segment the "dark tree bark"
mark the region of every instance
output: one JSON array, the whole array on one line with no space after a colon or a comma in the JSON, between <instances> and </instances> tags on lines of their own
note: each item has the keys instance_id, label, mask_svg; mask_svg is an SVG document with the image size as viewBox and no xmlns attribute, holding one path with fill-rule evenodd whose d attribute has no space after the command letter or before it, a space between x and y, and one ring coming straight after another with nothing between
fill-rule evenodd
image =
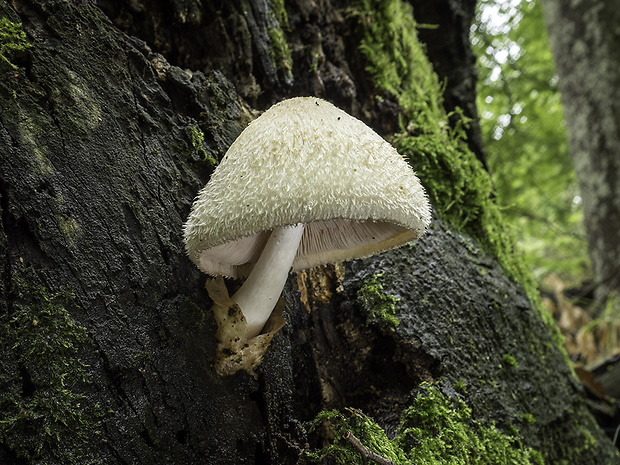
<instances>
[{"instance_id":1,"label":"dark tree bark","mask_svg":"<svg viewBox=\"0 0 620 465\"><path fill-rule=\"evenodd\" d=\"M571 151L582 197L589 248L596 285L596 297L603 301L611 292L620 293L620 109L619 101L620 77L620 39L617 28L620 21L620 11L616 2L609 0L600 0L589 2L572 2L561 0L543 1L543 6L551 44L560 80L560 89L565 112Z\"/></svg>"},{"instance_id":2,"label":"dark tree bark","mask_svg":"<svg viewBox=\"0 0 620 465\"><path fill-rule=\"evenodd\" d=\"M464 115L476 122L478 121L478 113L476 103L476 93L477 73L475 69L476 59L469 43L470 30L475 14L476 0L464 0L460 2L453 2L449 0L440 0L432 2L424 0L409 0L414 9L416 19L420 24L429 25L419 30L420 39L426 44L429 57L438 76L445 84L446 88L444 94L445 101L444 105L449 114L459 108L463 110ZM473 123L467 129L468 144L482 164L487 168L486 156L481 131L479 124ZM453 123L457 116L451 119Z\"/></svg>"},{"instance_id":3,"label":"dark tree bark","mask_svg":"<svg viewBox=\"0 0 620 465\"><path fill-rule=\"evenodd\" d=\"M391 434L423 381L432 382L450 398L463 397L478 421L493 422L504 431L517 427L523 443L540 451L549 462L614 463L619 456L587 411L581 391L549 329L520 286L476 242L436 218L431 229L417 245L336 267L321 268L290 277L285 293L287 326L275 337L255 378L244 372L220 379L211 367L215 352L215 326L202 275L185 256L181 230L196 192L207 182L216 162L257 111L286 96L305 94L326 97L388 136L397 130L400 110L395 99L377 99L359 47L359 27L346 12L348 1L287 1L289 56L273 54L273 25L280 20L269 3L256 0L221 2L163 1L87 4L62 1L25 0L0 3L0 13L21 24L32 47L9 57L13 65L0 63L0 351L0 463L221 464L308 463L306 452L330 440L325 431L310 432L309 423L322 409L362 409ZM397 296L395 329L367 317L357 294L365 280L381 273L385 294ZM454 34L455 48L465 48L463 34ZM456 8L471 8L470 2L453 2Z\"/></svg>"}]
</instances>

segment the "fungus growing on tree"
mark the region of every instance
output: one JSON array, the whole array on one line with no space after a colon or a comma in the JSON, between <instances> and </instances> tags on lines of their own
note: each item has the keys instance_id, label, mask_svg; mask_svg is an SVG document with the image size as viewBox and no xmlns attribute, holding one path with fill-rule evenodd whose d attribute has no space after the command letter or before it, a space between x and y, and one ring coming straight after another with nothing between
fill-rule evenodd
<instances>
[{"instance_id":1,"label":"fungus growing on tree","mask_svg":"<svg viewBox=\"0 0 620 465\"><path fill-rule=\"evenodd\" d=\"M232 144L208 183L199 193L184 228L186 246L190 259L206 274L236 278L248 277L241 287L229 300L222 279L206 284L210 295L221 308L216 314L221 352L228 355L231 371L218 362L221 373L226 374L240 368L248 369L259 363L268 343L281 325L265 326L278 300L290 272L372 255L402 245L419 237L430 221L430 206L424 190L412 169L390 144L359 120L321 99L300 97L283 101L273 106L251 123Z\"/></svg>"}]
</instances>

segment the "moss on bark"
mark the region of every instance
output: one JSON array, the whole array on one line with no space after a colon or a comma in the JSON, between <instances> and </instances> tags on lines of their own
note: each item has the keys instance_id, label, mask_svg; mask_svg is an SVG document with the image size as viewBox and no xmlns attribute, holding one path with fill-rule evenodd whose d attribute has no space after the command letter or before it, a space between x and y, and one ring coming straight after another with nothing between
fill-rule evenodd
<instances>
[{"instance_id":1,"label":"moss on bark","mask_svg":"<svg viewBox=\"0 0 620 465\"><path fill-rule=\"evenodd\" d=\"M97 405L88 402L81 388L86 383L90 382L88 368L80 358L81 347L89 341L86 329L78 324L71 315L76 306L74 294L67 290L52 294L42 286L34 286L15 278L12 293L13 297L9 313L0 315L0 345L3 356L0 365L0 384L4 387L0 391L0 442L13 450L17 457L41 464L70 463L90 463L93 458L85 445L100 433L101 412Z\"/></svg>"},{"instance_id":2,"label":"moss on bark","mask_svg":"<svg viewBox=\"0 0 620 465\"><path fill-rule=\"evenodd\" d=\"M506 464L517 465L543 465L544 461L540 453L522 444L515 428L509 433L501 432L492 424L486 425L471 418L471 410L460 398L449 399L438 389L430 385L422 385L413 403L404 412L395 437L390 440L382 428L362 412L351 409L346 414L336 411L325 411L316 418L315 427L323 422L335 433L333 444L308 455L311 459L321 463L329 457L335 464L367 464L367 457L346 439L351 432L368 451L372 452L396 465L404 465L424 463L430 465Z\"/></svg>"}]
</instances>

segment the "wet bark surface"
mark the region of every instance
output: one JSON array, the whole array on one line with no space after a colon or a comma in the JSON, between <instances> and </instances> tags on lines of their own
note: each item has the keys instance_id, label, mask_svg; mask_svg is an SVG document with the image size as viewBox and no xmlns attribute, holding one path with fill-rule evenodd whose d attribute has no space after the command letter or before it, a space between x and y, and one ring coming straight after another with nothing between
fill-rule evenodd
<instances>
[{"instance_id":1,"label":"wet bark surface","mask_svg":"<svg viewBox=\"0 0 620 465\"><path fill-rule=\"evenodd\" d=\"M572 443L583 443L584 430L596 440L578 459L611 463L613 451L587 413L578 387L547 328L522 291L476 243L435 219L431 231L415 245L370 258L290 276L285 295L287 325L274 339L256 379L244 372L220 379L213 370L215 324L202 275L185 256L181 229L196 193L207 181L217 161L259 108L291 94L318 94L336 102L386 135L396 127L398 110L394 102L370 99L371 87L356 49L356 38L338 2L288 2L293 82L283 70L270 70L257 38L273 19L262 19L259 2L205 2L204 10L192 10L193 2L145 2L139 12L134 1L115 10L109 5L76 5L66 2L17 1L2 5L2 13L22 23L33 48L12 58L18 70L2 65L0 127L0 245L2 333L0 371L3 408L20 407L23 417L1 438L0 457L4 463L36 463L19 457L35 454L36 444L46 444L40 463L176 463L261 464L305 463L304 451L323 444L321 432L309 434L309 423L321 409L353 407L370 414L391 434L421 381L435 382L448 396L456 396L455 383L466 385L465 399L478 418L494 421L501 427L518 426L525 442L556 461L573 455ZM380 274L385 294L396 296L396 328L368 316L368 308L356 295L367 279ZM247 39L214 43L199 31ZM63 342L55 357L42 349L41 340ZM40 426L50 424L58 436L48 437ZM525 414L535 414L536 424L523 420ZM316 70L312 66L312 56L321 58Z\"/></svg>"}]
</instances>

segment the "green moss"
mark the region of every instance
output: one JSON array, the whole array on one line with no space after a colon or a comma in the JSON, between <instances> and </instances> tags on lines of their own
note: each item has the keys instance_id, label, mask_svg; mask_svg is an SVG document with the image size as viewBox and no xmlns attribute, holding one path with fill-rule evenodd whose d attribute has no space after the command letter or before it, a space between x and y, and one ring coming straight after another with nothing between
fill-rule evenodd
<instances>
[{"instance_id":1,"label":"green moss","mask_svg":"<svg viewBox=\"0 0 620 465\"><path fill-rule=\"evenodd\" d=\"M269 2L270 6L275 18L282 27L288 29L289 27L288 16L285 7L285 0L270 0Z\"/></svg>"},{"instance_id":2,"label":"green moss","mask_svg":"<svg viewBox=\"0 0 620 465\"><path fill-rule=\"evenodd\" d=\"M270 40L271 45L270 54L276 68L290 74L292 66L292 61L290 49L287 42L282 29L278 27L269 27L267 30Z\"/></svg>"},{"instance_id":3,"label":"green moss","mask_svg":"<svg viewBox=\"0 0 620 465\"><path fill-rule=\"evenodd\" d=\"M463 395L467 394L466 384L464 381L460 380L454 384L454 388L459 394Z\"/></svg>"},{"instance_id":4,"label":"green moss","mask_svg":"<svg viewBox=\"0 0 620 465\"><path fill-rule=\"evenodd\" d=\"M527 414L523 414L520 416L521 420L527 423L531 424L536 423L536 418L530 413L525 413Z\"/></svg>"},{"instance_id":5,"label":"green moss","mask_svg":"<svg viewBox=\"0 0 620 465\"><path fill-rule=\"evenodd\" d=\"M383 292L383 286L378 280L383 276L383 272L367 278L364 282L362 286L357 292L356 296L357 300L362 306L366 310L368 323L374 320L378 319L387 326L396 327L399 323L395 316L395 305L400 299L394 297Z\"/></svg>"},{"instance_id":6,"label":"green moss","mask_svg":"<svg viewBox=\"0 0 620 465\"><path fill-rule=\"evenodd\" d=\"M0 443L4 444L18 456L41 464L64 463L88 463L87 453L81 452L97 433L96 424L92 420L97 413L97 406L84 405L84 396L78 392L78 387L89 382L86 367L77 356L79 347L89 341L85 328L78 325L69 313L68 308L75 308L75 299L71 292L65 291L50 295L44 287L26 285L18 281L13 290L14 300L9 313L0 316L0 351L3 357L0 366Z\"/></svg>"},{"instance_id":7,"label":"green moss","mask_svg":"<svg viewBox=\"0 0 620 465\"><path fill-rule=\"evenodd\" d=\"M197 159L205 163L211 167L215 167L217 164L217 160L209 156L203 145L204 139L204 134L197 126L191 126L186 129L186 131L189 137L189 146L183 153L183 155L189 158Z\"/></svg>"},{"instance_id":8,"label":"green moss","mask_svg":"<svg viewBox=\"0 0 620 465\"><path fill-rule=\"evenodd\" d=\"M284 6L284 0L270 0L269 4L270 6L271 24L267 29L267 33L269 37L271 46L269 51L275 67L289 77L292 77L291 68L292 70L292 59L290 49L284 33L284 29L289 29L288 16Z\"/></svg>"},{"instance_id":9,"label":"green moss","mask_svg":"<svg viewBox=\"0 0 620 465\"><path fill-rule=\"evenodd\" d=\"M17 66L10 61L12 54L19 51L26 51L31 45L26 40L25 32L21 28L21 23L13 23L7 17L2 17L0 20L0 60L1 60L9 64L13 69L17 69Z\"/></svg>"},{"instance_id":10,"label":"green moss","mask_svg":"<svg viewBox=\"0 0 620 465\"><path fill-rule=\"evenodd\" d=\"M363 464L362 455L345 439L348 431L354 434L367 449L397 464L459 465L474 464L498 465L503 464L519 465L544 464L542 457L538 452L523 446L517 436L499 431L493 424L487 425L472 419L470 408L461 400L451 401L435 388L425 384L410 407L404 411L395 439L390 440L383 429L376 424L371 418L358 411L352 411L348 416L336 411L321 412L315 421L315 427L325 421L336 434L331 444L316 452L309 454L310 460L318 462L329 457L334 464Z\"/></svg>"},{"instance_id":11,"label":"green moss","mask_svg":"<svg viewBox=\"0 0 620 465\"><path fill-rule=\"evenodd\" d=\"M536 285L519 252L515 248L515 242L492 195L491 177L464 142L467 121L459 110L448 116L443 108L442 87L417 36L417 28L411 5L401 0L358 0L348 13L358 17L363 36L360 48L368 63L366 69L371 75L377 91L376 98L395 97L403 109L400 133L395 136L393 141L399 152L407 158L425 187L431 201L439 216L458 230L477 240L483 250L497 259L509 276L523 286L534 307L542 308ZM563 340L549 313L541 311L558 347L563 348ZM450 117L453 122L451 126L448 121Z\"/></svg>"},{"instance_id":12,"label":"green moss","mask_svg":"<svg viewBox=\"0 0 620 465\"><path fill-rule=\"evenodd\" d=\"M399 0L359 0L354 3L354 7L347 10L348 14L356 16L363 29L363 37L360 44L360 49L367 61L366 69L370 74L379 93L378 97L392 95L398 97L399 102L409 114L431 115L441 112L441 88L429 62L426 57L424 48L417 37L417 26L414 19L411 5ZM426 122L419 119L416 123L429 127L434 125L435 121Z\"/></svg>"},{"instance_id":13,"label":"green moss","mask_svg":"<svg viewBox=\"0 0 620 465\"><path fill-rule=\"evenodd\" d=\"M369 417L357 410L350 410L348 416L336 411L336 410L320 412L314 422L313 429L325 421L334 432L335 436L331 444L318 451L306 454L311 463L318 463L329 457L331 460L327 463L332 463L340 465L349 465L365 463L361 455L345 438L346 434L350 432L356 436L366 448L382 457L390 460L396 464L403 464L408 463L404 451L388 438L384 430Z\"/></svg>"},{"instance_id":14,"label":"green moss","mask_svg":"<svg viewBox=\"0 0 620 465\"><path fill-rule=\"evenodd\" d=\"M502 363L507 366L510 367L514 367L514 368L518 367L518 363L514 357L512 355L508 354L504 354L502 357Z\"/></svg>"}]
</instances>

